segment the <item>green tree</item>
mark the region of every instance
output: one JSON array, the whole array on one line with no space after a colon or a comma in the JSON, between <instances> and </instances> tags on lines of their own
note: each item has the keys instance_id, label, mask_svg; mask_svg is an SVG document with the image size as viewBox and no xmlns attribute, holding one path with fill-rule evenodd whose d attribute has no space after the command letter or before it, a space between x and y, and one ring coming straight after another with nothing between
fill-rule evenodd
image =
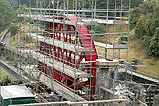
<instances>
[{"instance_id":1,"label":"green tree","mask_svg":"<svg viewBox=\"0 0 159 106\"><path fill-rule=\"evenodd\" d=\"M142 14L140 15L135 28L135 36L137 39L141 39L141 40L145 39L145 38L147 35L147 30L151 20L150 19L151 15L149 14L143 15L145 14Z\"/></svg>"},{"instance_id":2,"label":"green tree","mask_svg":"<svg viewBox=\"0 0 159 106\"><path fill-rule=\"evenodd\" d=\"M132 30L134 27L135 27L138 21L139 19L140 21L140 17L141 15L145 15L152 14L158 7L158 1L156 0L152 0L145 2L140 5L138 6L140 7L132 8L131 11L131 17L130 15L131 19L130 20Z\"/></svg>"},{"instance_id":3,"label":"green tree","mask_svg":"<svg viewBox=\"0 0 159 106\"><path fill-rule=\"evenodd\" d=\"M150 46L149 44L150 51L150 55L155 57L159 57L159 27L157 27L154 35L150 41Z\"/></svg>"},{"instance_id":4,"label":"green tree","mask_svg":"<svg viewBox=\"0 0 159 106\"><path fill-rule=\"evenodd\" d=\"M11 32L11 36L13 36L17 33L18 29L18 26L17 25L12 23L10 26L9 31Z\"/></svg>"},{"instance_id":5,"label":"green tree","mask_svg":"<svg viewBox=\"0 0 159 106\"><path fill-rule=\"evenodd\" d=\"M1 30L6 27L12 22L16 20L16 14L14 10L12 8L7 0L0 0L0 30Z\"/></svg>"},{"instance_id":6,"label":"green tree","mask_svg":"<svg viewBox=\"0 0 159 106\"><path fill-rule=\"evenodd\" d=\"M144 0L131 0L130 3L131 8L137 7L141 4L142 4ZM129 2L128 0L124 0L122 1L126 3L123 3L127 5Z\"/></svg>"},{"instance_id":7,"label":"green tree","mask_svg":"<svg viewBox=\"0 0 159 106\"><path fill-rule=\"evenodd\" d=\"M139 7L135 8L134 9L132 13L133 14L132 17L131 24L133 24L133 25L132 29L133 28L135 29L135 33L134 37L135 39L139 39L141 41L138 43L143 42L143 46L146 48L149 55L154 57L158 57L159 55L159 12L158 1L156 0L151 0L149 1L148 1L140 5Z\"/></svg>"}]
</instances>

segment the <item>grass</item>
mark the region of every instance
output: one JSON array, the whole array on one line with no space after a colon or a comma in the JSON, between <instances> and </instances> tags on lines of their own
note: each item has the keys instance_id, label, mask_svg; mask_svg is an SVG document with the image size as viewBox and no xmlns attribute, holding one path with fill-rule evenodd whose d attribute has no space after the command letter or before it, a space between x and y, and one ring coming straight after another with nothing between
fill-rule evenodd
<instances>
[{"instance_id":1,"label":"grass","mask_svg":"<svg viewBox=\"0 0 159 106\"><path fill-rule=\"evenodd\" d=\"M107 49L107 58L112 59L113 59L115 58L120 59L118 58L126 60L127 58L127 50L125 49L121 49L120 52L117 48L116 50L111 49ZM103 57L104 59L105 55L105 48L100 47L96 47L97 52L99 57ZM113 56L114 53L114 58ZM119 53L120 53L120 54L119 55Z\"/></svg>"},{"instance_id":2,"label":"grass","mask_svg":"<svg viewBox=\"0 0 159 106\"><path fill-rule=\"evenodd\" d=\"M138 66L137 69L137 71L147 75L159 78L159 58L148 57L147 54L147 50L145 46L144 47L144 42L141 42L143 41L139 39L135 39L134 36L134 31L132 31L129 36L128 53L128 58L127 56L127 52L126 50L122 50L120 51L120 55L121 59L125 59L129 61L127 62L132 62L133 60L137 60L141 62ZM109 41L114 43L117 42L120 37L119 35L109 35L107 38L108 40L109 38ZM93 39L96 41L102 42L104 43L106 42L106 37L104 36L99 36L98 38L98 36ZM103 55L100 57L104 57L105 49L100 47L96 47L96 48L98 52L98 54ZM113 58L113 52L117 54L118 52L118 50L108 50L107 52L111 55L108 55L108 58ZM110 33L111 32L114 30L112 25L109 29L110 29ZM118 29L119 31L119 28Z\"/></svg>"},{"instance_id":3,"label":"grass","mask_svg":"<svg viewBox=\"0 0 159 106\"><path fill-rule=\"evenodd\" d=\"M26 45L30 43L25 44L25 42L27 41L27 42L30 42L31 41L31 38L29 39L22 34L21 36L20 34L16 34L16 35L10 37L9 42L11 46L16 47L18 46L18 42L22 44ZM20 41L19 42L17 38L19 38ZM27 40L25 41L25 40Z\"/></svg>"},{"instance_id":4,"label":"grass","mask_svg":"<svg viewBox=\"0 0 159 106\"><path fill-rule=\"evenodd\" d=\"M144 41L143 43L142 40L133 38L134 34L134 32L132 31L129 37L129 48L128 61L130 62L134 60L139 60L141 63L141 65L137 66L137 71L142 72L140 73L145 73L147 75L157 77L159 78L159 58L155 58L147 56L147 49L144 45Z\"/></svg>"},{"instance_id":5,"label":"grass","mask_svg":"<svg viewBox=\"0 0 159 106\"><path fill-rule=\"evenodd\" d=\"M0 80L3 80L7 75L7 73L1 70L0 71Z\"/></svg>"},{"instance_id":6,"label":"grass","mask_svg":"<svg viewBox=\"0 0 159 106\"><path fill-rule=\"evenodd\" d=\"M93 37L93 40L99 42L113 44L117 44L118 42L118 41L122 35L118 34L114 35L112 34L108 34L110 35L101 35ZM116 58L118 58L126 60L127 58L127 50L125 50L121 49L120 51L116 49L116 50L111 49L107 49L107 58L112 59L115 57ZM128 30L128 26L126 25L121 26L119 25L108 25L110 26L106 26L107 32L105 33L109 33L122 32L120 31L127 32ZM101 47L96 47L99 57L104 57L105 55L105 49Z\"/></svg>"},{"instance_id":7,"label":"grass","mask_svg":"<svg viewBox=\"0 0 159 106\"><path fill-rule=\"evenodd\" d=\"M10 45L16 47L17 47L18 43L16 36L16 35L12 36L11 36L9 40Z\"/></svg>"},{"instance_id":8,"label":"grass","mask_svg":"<svg viewBox=\"0 0 159 106\"><path fill-rule=\"evenodd\" d=\"M107 29L107 31L111 33L116 32L127 32L128 30L128 26L123 24L124 25L120 25L116 24L118 25L109 25Z\"/></svg>"},{"instance_id":9,"label":"grass","mask_svg":"<svg viewBox=\"0 0 159 106\"><path fill-rule=\"evenodd\" d=\"M137 70L142 73L145 73L151 76L159 78L159 65L143 65L145 66L141 66L137 67Z\"/></svg>"},{"instance_id":10,"label":"grass","mask_svg":"<svg viewBox=\"0 0 159 106\"><path fill-rule=\"evenodd\" d=\"M93 38L94 40L99 42L106 43L106 42L111 43L117 43L118 39L119 41L120 36L121 36L123 35L119 34L114 35L110 34L108 35L97 35L94 37ZM123 32L128 32L128 26L126 25L121 25L123 26L119 25L107 25L109 26L105 26L105 28L106 32L104 33L117 33L122 31Z\"/></svg>"},{"instance_id":11,"label":"grass","mask_svg":"<svg viewBox=\"0 0 159 106\"><path fill-rule=\"evenodd\" d=\"M13 79L9 74L2 70L0 70L0 85L4 85L3 86L10 84L14 81Z\"/></svg>"},{"instance_id":12,"label":"grass","mask_svg":"<svg viewBox=\"0 0 159 106\"><path fill-rule=\"evenodd\" d=\"M31 40L33 39L29 37L24 34L24 33L19 32L15 35L11 36L9 41L10 45L14 47L18 47L18 45L23 45L25 47L34 47L34 49L36 45L33 43L33 41L36 42L36 40ZM26 23L26 24L21 25L20 29L21 29L25 32L32 32L37 33L35 29L32 30L28 27L35 27L33 25L29 24Z\"/></svg>"}]
</instances>

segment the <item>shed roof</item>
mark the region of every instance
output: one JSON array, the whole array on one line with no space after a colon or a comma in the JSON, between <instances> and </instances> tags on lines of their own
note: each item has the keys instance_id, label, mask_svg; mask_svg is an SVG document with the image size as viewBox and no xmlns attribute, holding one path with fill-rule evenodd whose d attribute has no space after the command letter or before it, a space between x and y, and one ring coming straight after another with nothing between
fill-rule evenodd
<instances>
[{"instance_id":1,"label":"shed roof","mask_svg":"<svg viewBox=\"0 0 159 106\"><path fill-rule=\"evenodd\" d=\"M0 93L3 99L16 98L30 97L34 97L36 96L31 93L31 92L26 86L22 85L10 85L8 86L1 86L0 89Z\"/></svg>"}]
</instances>

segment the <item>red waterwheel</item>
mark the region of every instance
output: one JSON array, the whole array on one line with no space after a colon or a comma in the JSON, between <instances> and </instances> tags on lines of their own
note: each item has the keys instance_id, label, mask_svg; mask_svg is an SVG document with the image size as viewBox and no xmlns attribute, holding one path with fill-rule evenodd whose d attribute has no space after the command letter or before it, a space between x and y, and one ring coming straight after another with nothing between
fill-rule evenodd
<instances>
[{"instance_id":1,"label":"red waterwheel","mask_svg":"<svg viewBox=\"0 0 159 106\"><path fill-rule=\"evenodd\" d=\"M41 42L40 47L40 52L45 55L49 56L50 58L63 64L73 68L74 69L78 69L91 75L92 76L87 78L89 79L81 82L81 78L74 77L70 76L61 70L58 70L53 67L48 66L44 63L43 62L39 62L39 66L40 70L44 72L48 75L53 77L56 81L62 84L64 84L70 89L82 90L85 87L89 87L90 91L89 92L92 97L95 93L96 79L96 66L95 62L97 58L97 55L94 43L91 39L90 33L89 32L85 25L83 25L81 21L76 16L71 14L66 14L68 15L64 15L61 17L56 19L56 20L60 20L62 21L49 22L48 26L46 28L43 36L47 37L48 38L53 39L60 42L60 41L74 45L74 46L79 45L82 47L83 51L72 51L66 48L62 48L57 46L48 44L44 42ZM87 68L86 66L82 66L81 63L82 60L86 60L84 61L87 62ZM66 20L73 23L77 23L76 25L71 24L69 23L65 23L65 19ZM78 94L84 97L84 96L86 96L79 93ZM82 24L78 24L78 23L80 23Z\"/></svg>"}]
</instances>

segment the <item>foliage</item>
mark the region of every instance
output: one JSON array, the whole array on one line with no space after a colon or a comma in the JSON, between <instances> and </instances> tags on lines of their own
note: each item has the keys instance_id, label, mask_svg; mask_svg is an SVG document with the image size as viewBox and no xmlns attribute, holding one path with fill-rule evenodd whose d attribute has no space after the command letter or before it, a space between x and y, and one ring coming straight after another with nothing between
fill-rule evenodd
<instances>
[{"instance_id":1,"label":"foliage","mask_svg":"<svg viewBox=\"0 0 159 106\"><path fill-rule=\"evenodd\" d=\"M159 57L159 27L157 27L154 35L150 41L150 47L149 45L150 48L150 52L151 50L150 55L157 57Z\"/></svg>"},{"instance_id":2,"label":"foliage","mask_svg":"<svg viewBox=\"0 0 159 106\"><path fill-rule=\"evenodd\" d=\"M122 0L122 1L121 3L121 0L109 0L108 3L109 1L109 8L113 9L115 6L115 1L116 1L116 5L117 7L115 8L121 8L120 5L122 4L123 5L122 9L123 8L128 8L129 4L133 9L133 7L137 7L144 1L142 0ZM101 8L106 7L106 1L101 0L97 0L97 7Z\"/></svg>"},{"instance_id":3,"label":"foliage","mask_svg":"<svg viewBox=\"0 0 159 106\"><path fill-rule=\"evenodd\" d=\"M131 0L130 4L131 6L131 8L137 7L141 4L143 4L141 3L145 0ZM127 1L129 0L125 0L123 1ZM128 3L130 2L125 2Z\"/></svg>"},{"instance_id":4,"label":"foliage","mask_svg":"<svg viewBox=\"0 0 159 106\"><path fill-rule=\"evenodd\" d=\"M0 80L1 80L7 75L4 71L0 70Z\"/></svg>"},{"instance_id":5,"label":"foliage","mask_svg":"<svg viewBox=\"0 0 159 106\"><path fill-rule=\"evenodd\" d=\"M105 26L100 24L96 24L98 25L87 25L87 27L90 31L94 31L96 33L105 33Z\"/></svg>"},{"instance_id":6,"label":"foliage","mask_svg":"<svg viewBox=\"0 0 159 106\"><path fill-rule=\"evenodd\" d=\"M134 28L135 27L137 23L140 18L141 15L148 15L149 13L149 15L153 13L156 9L158 7L157 3L158 5L157 0L151 0L142 4L138 7L134 8L132 8L131 13L131 20L130 18L131 22L130 20L131 26L131 28Z\"/></svg>"},{"instance_id":7,"label":"foliage","mask_svg":"<svg viewBox=\"0 0 159 106\"><path fill-rule=\"evenodd\" d=\"M30 11L26 8L28 8L28 6L24 4L22 6L21 4L17 10L16 10L18 14L28 13Z\"/></svg>"},{"instance_id":8,"label":"foliage","mask_svg":"<svg viewBox=\"0 0 159 106\"><path fill-rule=\"evenodd\" d=\"M17 36L11 36L9 40L9 44L14 47L17 47L18 43L17 39L18 41Z\"/></svg>"},{"instance_id":9,"label":"foliage","mask_svg":"<svg viewBox=\"0 0 159 106\"><path fill-rule=\"evenodd\" d=\"M14 9L18 8L19 4L19 1L17 0L7 0L13 8L16 8Z\"/></svg>"},{"instance_id":10,"label":"foliage","mask_svg":"<svg viewBox=\"0 0 159 106\"><path fill-rule=\"evenodd\" d=\"M17 33L18 29L18 26L17 25L12 23L11 25L10 23L9 31L11 32L11 36L13 36Z\"/></svg>"},{"instance_id":11,"label":"foliage","mask_svg":"<svg viewBox=\"0 0 159 106\"><path fill-rule=\"evenodd\" d=\"M149 55L154 57L158 57L159 55L159 19L158 21L159 17L159 12L158 1L156 0L151 0L149 1L148 1L139 6L140 7L135 8L132 10L131 25L132 28L135 28L135 34L134 38L136 39L140 39L142 43L144 40L144 45L143 45L147 50Z\"/></svg>"},{"instance_id":12,"label":"foliage","mask_svg":"<svg viewBox=\"0 0 159 106\"><path fill-rule=\"evenodd\" d=\"M8 1L6 0L0 0L0 30L1 30L6 27L12 22L16 20L16 13L15 12L11 7Z\"/></svg>"},{"instance_id":13,"label":"foliage","mask_svg":"<svg viewBox=\"0 0 159 106\"><path fill-rule=\"evenodd\" d=\"M147 27L150 22L150 17L152 17L148 14L144 15L145 14L141 14L139 17L139 18L136 25L135 32L136 36L135 37L141 40L145 39L147 32L146 34L147 30Z\"/></svg>"},{"instance_id":14,"label":"foliage","mask_svg":"<svg viewBox=\"0 0 159 106\"><path fill-rule=\"evenodd\" d=\"M9 39L9 44L14 47L17 47L18 43L18 41L16 33L18 31L14 31L10 33L12 34L11 35Z\"/></svg>"}]
</instances>

